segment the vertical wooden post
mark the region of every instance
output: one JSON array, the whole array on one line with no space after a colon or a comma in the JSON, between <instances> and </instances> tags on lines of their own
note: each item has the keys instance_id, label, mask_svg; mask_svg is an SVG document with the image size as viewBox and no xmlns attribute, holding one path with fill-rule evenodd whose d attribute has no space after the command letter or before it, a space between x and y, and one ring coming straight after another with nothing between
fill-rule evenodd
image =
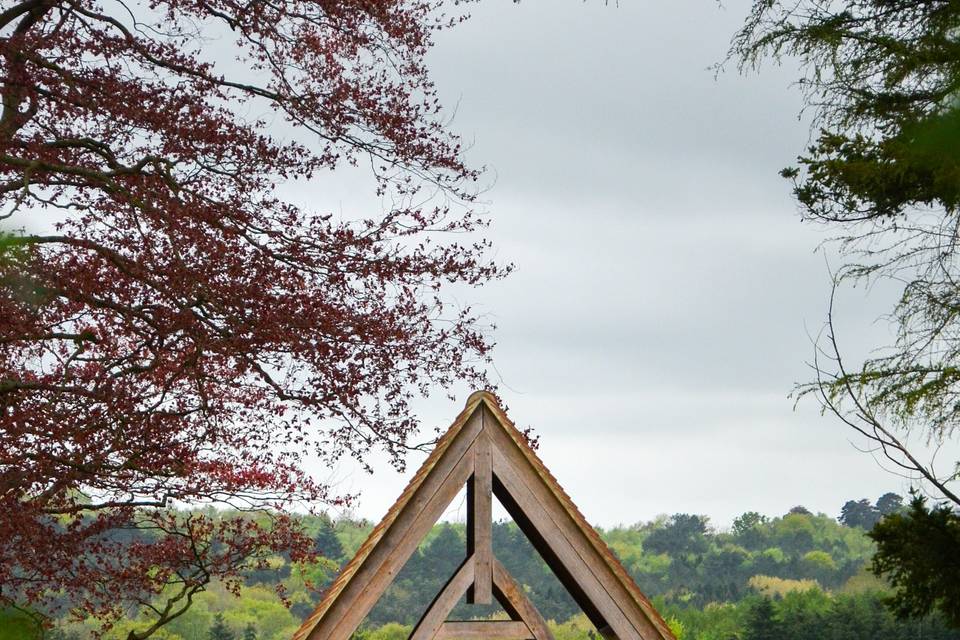
<instances>
[{"instance_id":1,"label":"vertical wooden post","mask_svg":"<svg viewBox=\"0 0 960 640\"><path fill-rule=\"evenodd\" d=\"M468 503L467 520L467 553L474 558L474 583L467 593L467 602L473 604L492 604L493 567L492 562L492 462L490 443L486 435L481 433L474 445L475 453L474 473L468 483L467 492Z\"/></svg>"}]
</instances>

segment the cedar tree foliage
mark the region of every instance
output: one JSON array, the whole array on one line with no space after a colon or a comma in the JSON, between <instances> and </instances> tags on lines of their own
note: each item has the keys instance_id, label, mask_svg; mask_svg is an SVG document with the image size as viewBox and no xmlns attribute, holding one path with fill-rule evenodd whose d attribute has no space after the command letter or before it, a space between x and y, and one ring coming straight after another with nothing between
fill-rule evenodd
<instances>
[{"instance_id":1,"label":"cedar tree foliage","mask_svg":"<svg viewBox=\"0 0 960 640\"><path fill-rule=\"evenodd\" d=\"M924 497L915 495L908 509L887 516L867 534L877 543L877 551L872 560L872 568L878 574L885 575L897 591L887 600L899 617L916 617L924 615L935 609L941 612L946 622L956 628L960 628L960 553L960 519L954 511L944 505L927 506Z\"/></svg>"},{"instance_id":2,"label":"cedar tree foliage","mask_svg":"<svg viewBox=\"0 0 960 640\"><path fill-rule=\"evenodd\" d=\"M838 231L835 245L844 263L836 274L826 326L813 363L817 379L799 391L818 395L824 408L866 438L872 452L897 472L918 481L929 494L952 507L930 512L927 516L960 522L956 509L960 506L960 461L939 462L921 455L910 439L932 445L936 450L956 436L960 418L960 176L960 4L954 0L803 0L796 1L756 0L743 28L734 38L730 56L749 69L768 59L790 58L799 62L806 106L814 124L813 141L795 166L781 171L791 182L804 219L820 222ZM850 367L842 356L833 319L834 301L840 284L871 284L880 280L900 288L901 294L888 315L897 338L860 364ZM912 596L922 580L898 580L897 612L919 614L952 601L946 617L957 623L958 584L955 579L928 583L929 589L954 589L952 594ZM887 576L914 575L908 565L916 559L893 535L879 535L876 571ZM896 522L923 525L924 503L913 503L911 518L898 516ZM960 557L960 540L954 538L954 555Z\"/></svg>"},{"instance_id":3,"label":"cedar tree foliage","mask_svg":"<svg viewBox=\"0 0 960 640\"><path fill-rule=\"evenodd\" d=\"M415 396L460 382L481 386L490 340L475 313L449 304L445 286L477 286L508 271L485 259L487 242L474 239L486 222L472 210L477 172L464 164L459 139L448 130L423 60L436 32L465 18L429 0L8 0L0 8L0 202L4 228L0 252L0 601L42 609L60 604L108 622L139 604L155 623L130 635L142 639L185 610L194 594L215 578L238 587L240 572L281 551L295 560L310 557L313 545L286 512L297 500L322 505L340 498L299 470L305 452L328 462L346 454L363 461L372 449L385 449L398 466L417 426L408 405ZM359 220L343 219L284 198L282 184L302 183L344 165L370 168L371 189L386 205ZM228 505L228 511L180 512L171 507L199 503Z\"/></svg>"}]
</instances>

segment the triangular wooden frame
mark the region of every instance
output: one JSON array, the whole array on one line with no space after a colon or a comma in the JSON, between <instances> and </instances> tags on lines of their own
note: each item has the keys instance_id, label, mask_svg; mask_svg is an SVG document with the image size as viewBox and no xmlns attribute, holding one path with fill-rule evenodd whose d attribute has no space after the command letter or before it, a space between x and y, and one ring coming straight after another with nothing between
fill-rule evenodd
<instances>
[{"instance_id":1,"label":"triangular wooden frame","mask_svg":"<svg viewBox=\"0 0 960 640\"><path fill-rule=\"evenodd\" d=\"M553 640L545 621L508 572L494 557L491 545L491 502L495 495L599 631L608 638L618 640L674 640L667 625L649 602L500 408L492 393L476 392L401 495L327 591L319 605L294 636L294 640L348 640L465 483L468 489L467 558L446 584L416 626L409 640ZM497 599L511 617L509 621L448 622L445 618L465 593L469 602L488 604Z\"/></svg>"}]
</instances>

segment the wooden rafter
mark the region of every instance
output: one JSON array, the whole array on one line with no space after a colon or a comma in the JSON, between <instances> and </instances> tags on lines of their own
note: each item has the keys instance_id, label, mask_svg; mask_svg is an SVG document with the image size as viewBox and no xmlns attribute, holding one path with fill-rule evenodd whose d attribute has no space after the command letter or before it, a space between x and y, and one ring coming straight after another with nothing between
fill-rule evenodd
<instances>
[{"instance_id":1,"label":"wooden rafter","mask_svg":"<svg viewBox=\"0 0 960 640\"><path fill-rule=\"evenodd\" d=\"M476 392L470 398L466 406L391 509L326 592L319 606L305 621L293 640L348 640L460 489L467 484L467 557L434 600L412 632L411 640L553 640L545 621L506 569L495 557L492 546L492 497L496 496L602 635L615 640L674 640L669 628L549 472L488 392ZM512 619L507 621L450 621L446 618L465 594L469 603L488 604L497 599Z\"/></svg>"}]
</instances>

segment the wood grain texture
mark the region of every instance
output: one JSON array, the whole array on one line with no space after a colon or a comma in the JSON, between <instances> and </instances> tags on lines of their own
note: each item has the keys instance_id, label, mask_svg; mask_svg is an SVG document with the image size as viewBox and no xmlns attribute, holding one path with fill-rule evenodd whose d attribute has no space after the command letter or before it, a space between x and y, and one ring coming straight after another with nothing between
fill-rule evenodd
<instances>
[{"instance_id":1,"label":"wood grain texture","mask_svg":"<svg viewBox=\"0 0 960 640\"><path fill-rule=\"evenodd\" d=\"M482 413L476 411L407 502L398 516L359 568L326 614L309 633L310 640L348 640L422 540L439 518L473 472L474 464L472 446L482 428Z\"/></svg>"},{"instance_id":2,"label":"wood grain texture","mask_svg":"<svg viewBox=\"0 0 960 640\"><path fill-rule=\"evenodd\" d=\"M507 621L498 620L494 621L455 621L445 622L440 628L434 640L534 640L533 634L522 621Z\"/></svg>"},{"instance_id":3,"label":"wood grain texture","mask_svg":"<svg viewBox=\"0 0 960 640\"><path fill-rule=\"evenodd\" d=\"M474 583L467 593L467 602L473 604L492 604L492 463L489 437L482 433L477 439L474 446L474 473L468 485L467 536L467 553L475 559Z\"/></svg>"},{"instance_id":4,"label":"wood grain texture","mask_svg":"<svg viewBox=\"0 0 960 640\"><path fill-rule=\"evenodd\" d=\"M505 610L513 619L523 621L527 626L536 640L555 640L544 619L528 598L521 587L498 560L493 558L493 580L494 594Z\"/></svg>"},{"instance_id":5,"label":"wood grain texture","mask_svg":"<svg viewBox=\"0 0 960 640\"><path fill-rule=\"evenodd\" d=\"M609 627L619 640L653 640L661 637L647 620L646 625L629 619L607 587L613 581L599 559L589 552L583 539L577 539L579 530L574 524L572 532L569 517L544 490L543 483L523 460L511 454L513 442L494 442L493 449L494 474L506 496L500 497L505 506L580 606L599 630ZM645 633L639 632L638 627L644 628Z\"/></svg>"},{"instance_id":6,"label":"wood grain texture","mask_svg":"<svg viewBox=\"0 0 960 640\"><path fill-rule=\"evenodd\" d=\"M450 612L465 593L474 579L475 560L471 557L466 560L455 573L436 597L415 627L409 640L431 640L437 633L445 621Z\"/></svg>"},{"instance_id":7,"label":"wood grain texture","mask_svg":"<svg viewBox=\"0 0 960 640\"><path fill-rule=\"evenodd\" d=\"M642 637L654 640L675 640L674 635L665 621L647 597L640 590L612 551L590 524L530 446L530 442L516 427L497 402L485 402L485 409L490 411L500 428L492 431L504 435L508 441L514 443L513 451L527 465L541 494L547 494L565 516L564 521L579 533L588 553L598 560L599 577L607 584L611 585L611 595L625 614L637 623ZM599 628L600 633L607 633L603 628Z\"/></svg>"}]
</instances>

